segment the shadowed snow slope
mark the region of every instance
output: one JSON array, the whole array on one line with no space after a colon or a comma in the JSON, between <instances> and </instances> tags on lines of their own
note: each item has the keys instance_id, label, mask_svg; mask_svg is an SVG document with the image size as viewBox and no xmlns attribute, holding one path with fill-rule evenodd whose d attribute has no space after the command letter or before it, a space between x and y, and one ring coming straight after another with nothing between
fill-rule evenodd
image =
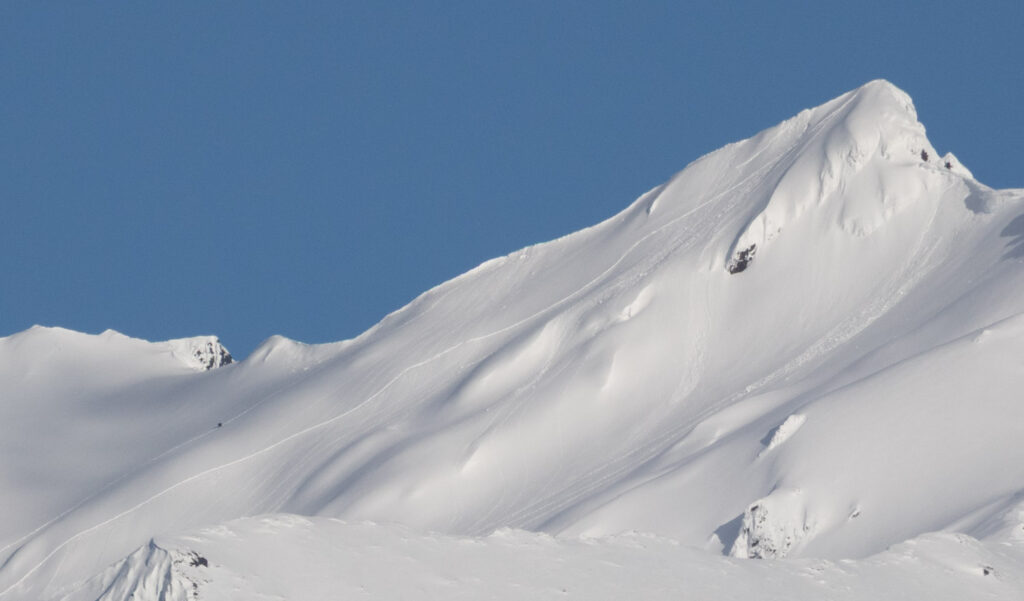
<instances>
[{"instance_id":1,"label":"shadowed snow slope","mask_svg":"<svg viewBox=\"0 0 1024 601\"><path fill-rule=\"evenodd\" d=\"M157 343L39 328L0 339L0 496L0 599L50 598L77 582L114 583L117 567L171 561L145 545L152 537L251 515L278 513L391 522L454 536L480 536L506 526L575 538L639 530L734 557L860 558L929 531L954 531L1017 545L1024 488L1024 271L1024 190L989 190L951 155L941 157L928 141L907 95L887 82L875 81L752 137L710 153L600 225L493 260L424 294L353 341L314 346L272 337L242 363L199 373Z\"/></svg>"}]
</instances>

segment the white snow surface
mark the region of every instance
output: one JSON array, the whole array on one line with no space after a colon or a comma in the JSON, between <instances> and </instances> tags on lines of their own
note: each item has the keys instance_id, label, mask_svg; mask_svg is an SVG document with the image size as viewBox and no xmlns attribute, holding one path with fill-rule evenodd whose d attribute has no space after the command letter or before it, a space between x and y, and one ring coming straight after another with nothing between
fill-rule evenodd
<instances>
[{"instance_id":1,"label":"white snow surface","mask_svg":"<svg viewBox=\"0 0 1024 601\"><path fill-rule=\"evenodd\" d=\"M911 599L956 600L985 598L1016 599L1024 588L1022 548L983 543L961 534L930 534L860 562L813 559L782 561L746 561L715 556L652 534L628 533L602 539L560 539L544 534L502 528L485 537L470 538L418 532L400 526L342 522L335 519L276 514L237 520L171 537L158 537L88 581L68 588L64 601L128 601L135 599L297 600L332 599L561 600L574 598L596 601L706 599L814 600Z\"/></svg>"},{"instance_id":2,"label":"white snow surface","mask_svg":"<svg viewBox=\"0 0 1024 601\"><path fill-rule=\"evenodd\" d=\"M993 190L976 181L951 153L941 157L928 141L905 92L876 80L747 139L708 154L604 223L491 261L420 296L354 340L311 346L274 336L242 362L207 371L187 358L211 339L149 343L109 332L96 336L39 326L0 341L0 599L34 599L337 598L342 591L370 598L547 598L582 591L582 598L665 598L690 591L694 596L819 599L932 598L1022 598L1024 590L1024 190ZM211 559L210 566L190 566L192 552Z\"/></svg>"}]
</instances>

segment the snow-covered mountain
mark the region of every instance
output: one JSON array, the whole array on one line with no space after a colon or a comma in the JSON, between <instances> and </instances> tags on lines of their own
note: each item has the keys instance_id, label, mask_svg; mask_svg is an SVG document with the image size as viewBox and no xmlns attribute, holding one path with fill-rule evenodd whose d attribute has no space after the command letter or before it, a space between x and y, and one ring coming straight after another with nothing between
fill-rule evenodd
<instances>
[{"instance_id":1,"label":"snow-covered mountain","mask_svg":"<svg viewBox=\"0 0 1024 601\"><path fill-rule=\"evenodd\" d=\"M386 566L414 558L425 597L444 595L424 553L459 555L465 544L494 559L492 579L516 580L532 568L518 552L565 559L565 578L595 578L594 560L629 566L630 578L673 591L755 591L769 569L780 587L813 598L873 598L888 585L955 596L980 577L993 595L1017 599L1024 589L1024 190L993 190L976 181L952 154L940 155L929 142L908 95L878 80L703 157L602 224L489 262L420 296L356 339L317 347L273 337L242 362L229 365L230 357L214 338L150 344L109 332L96 336L40 327L0 339L0 599L252 598L265 587L290 597L319 598L304 576L291 583L261 581L268 537L297 553L306 546L341 563L374 547L361 520L405 525L375 527L383 548L365 567L387 581ZM559 591L542 587L495 598L543 598ZM450 581L471 591L472 576L459 572ZM742 562L722 555L799 561ZM832 590L799 583L811 573ZM695 566L679 572L664 567L677 561ZM850 571L871 581L850 587Z\"/></svg>"}]
</instances>

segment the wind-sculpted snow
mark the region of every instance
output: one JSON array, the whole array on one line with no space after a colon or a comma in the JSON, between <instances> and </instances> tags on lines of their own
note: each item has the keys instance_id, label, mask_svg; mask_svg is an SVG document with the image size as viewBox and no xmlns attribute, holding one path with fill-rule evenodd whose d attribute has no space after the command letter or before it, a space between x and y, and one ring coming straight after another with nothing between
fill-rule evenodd
<instances>
[{"instance_id":1,"label":"wind-sculpted snow","mask_svg":"<svg viewBox=\"0 0 1024 601\"><path fill-rule=\"evenodd\" d=\"M138 601L142 599L248 601L255 599L487 599L502 600L582 598L590 601L632 599L656 600L697 599L724 599L868 601L905 598L957 601L976 598L1017 600L1024 587L1019 565L1024 559L1024 548L1018 544L985 544L964 535L932 534L862 561L739 561L709 554L651 534L627 533L603 539L561 540L545 534L503 529L478 539L418 532L397 526L278 514L244 519L149 543L102 574L71 587L65 601Z\"/></svg>"},{"instance_id":2,"label":"wind-sculpted snow","mask_svg":"<svg viewBox=\"0 0 1024 601\"><path fill-rule=\"evenodd\" d=\"M80 595L92 601L124 601L149 599L163 601L184 601L197 598L198 579L190 579L185 572L189 567L198 567L206 560L194 552L190 554L168 551L152 541L140 548L87 583L77 583L71 587L71 595Z\"/></svg>"},{"instance_id":3,"label":"wind-sculpted snow","mask_svg":"<svg viewBox=\"0 0 1024 601\"><path fill-rule=\"evenodd\" d=\"M41 599L102 573L158 536L251 515L282 513L386 522L456 536L485 536L502 527L538 531L570 539L639 530L718 553L746 557L863 558L930 531L956 531L988 540L1017 527L1024 484L1024 362L1024 277L1020 249L1024 190L990 191L951 155L941 156L929 143L907 94L879 80L698 160L600 225L493 260L427 292L354 340L314 346L273 337L242 362L207 372L181 359L189 354L111 333L94 336L40 327L0 340L0 599Z\"/></svg>"}]
</instances>

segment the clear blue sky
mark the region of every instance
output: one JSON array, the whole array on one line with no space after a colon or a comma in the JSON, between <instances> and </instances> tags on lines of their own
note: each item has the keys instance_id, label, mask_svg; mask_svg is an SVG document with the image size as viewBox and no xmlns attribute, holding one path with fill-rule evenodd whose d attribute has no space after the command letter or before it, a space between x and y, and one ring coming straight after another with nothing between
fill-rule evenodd
<instances>
[{"instance_id":1,"label":"clear blue sky","mask_svg":"<svg viewBox=\"0 0 1024 601\"><path fill-rule=\"evenodd\" d=\"M0 3L0 208L0 336L40 323L96 333L108 328L152 340L212 333L242 357L272 333L314 343L351 338L427 289L487 259L591 225L615 213L697 157L876 78L886 78L910 93L938 151L954 151L980 180L995 187L1024 187L1024 44L1024 2L840 2L544 2L188 2L60 3L29 1Z\"/></svg>"}]
</instances>

